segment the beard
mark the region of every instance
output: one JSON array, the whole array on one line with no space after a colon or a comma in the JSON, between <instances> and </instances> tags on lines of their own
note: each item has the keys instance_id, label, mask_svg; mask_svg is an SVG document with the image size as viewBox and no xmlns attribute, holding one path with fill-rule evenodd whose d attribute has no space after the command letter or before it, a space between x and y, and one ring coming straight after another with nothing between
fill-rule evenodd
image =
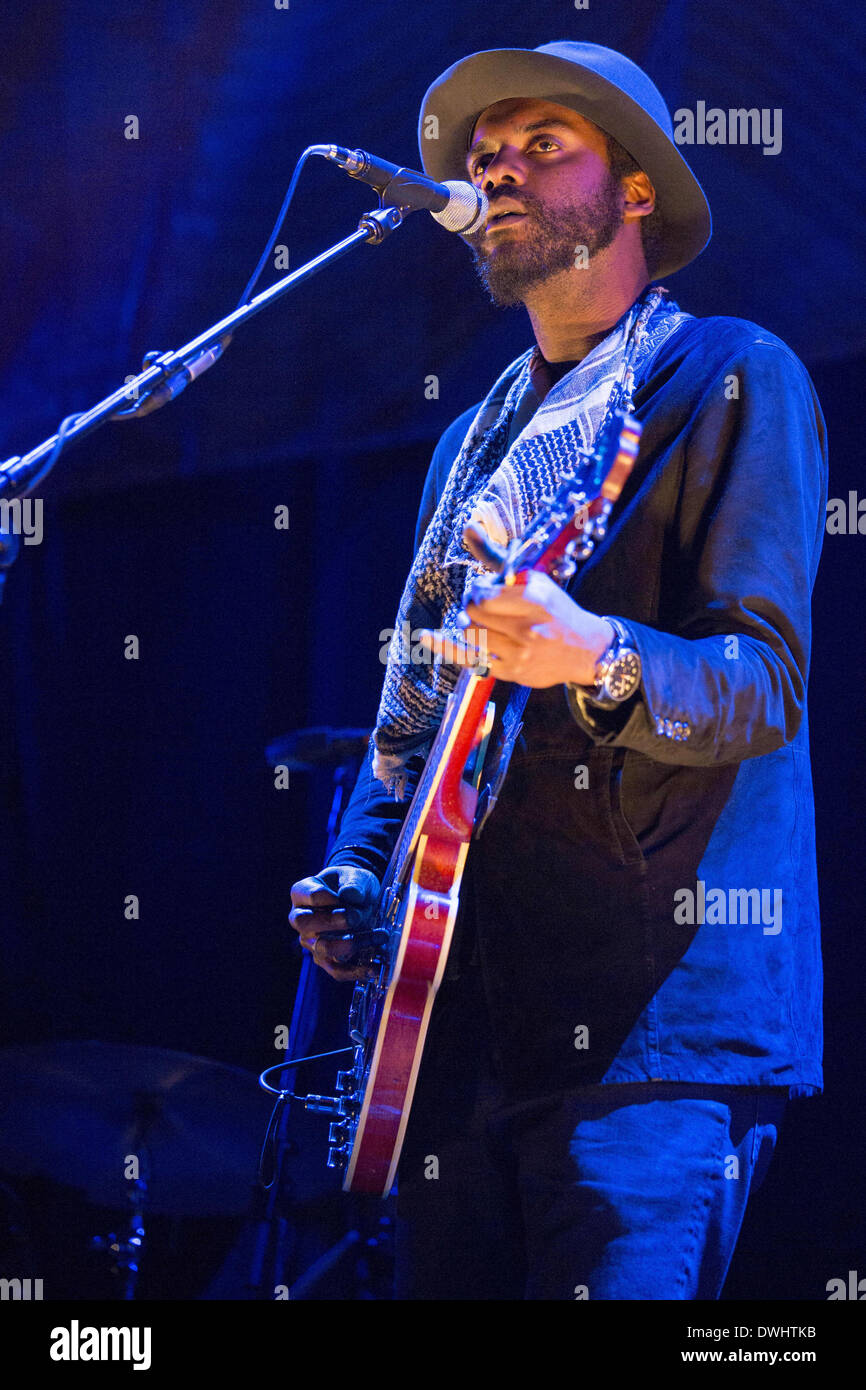
<instances>
[{"instance_id":1,"label":"beard","mask_svg":"<svg viewBox=\"0 0 866 1390\"><path fill-rule=\"evenodd\" d=\"M504 308L523 303L528 291L557 273L574 269L578 248L585 247L590 260L613 242L622 224L624 193L618 180L609 175L603 186L592 196L544 207L516 190L515 196L528 210L524 231L514 237L486 239L483 231L464 238L472 252L475 269L494 306Z\"/></svg>"}]
</instances>

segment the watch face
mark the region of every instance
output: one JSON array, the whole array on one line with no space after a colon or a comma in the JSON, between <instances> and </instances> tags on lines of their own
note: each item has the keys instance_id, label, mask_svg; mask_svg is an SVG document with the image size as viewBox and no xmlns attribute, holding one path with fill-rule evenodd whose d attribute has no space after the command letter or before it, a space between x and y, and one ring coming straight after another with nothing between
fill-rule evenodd
<instances>
[{"instance_id":1,"label":"watch face","mask_svg":"<svg viewBox=\"0 0 866 1390\"><path fill-rule=\"evenodd\" d=\"M618 653L606 675L605 684L611 698L620 701L628 697L637 687L640 681L641 673L640 657L633 650Z\"/></svg>"}]
</instances>

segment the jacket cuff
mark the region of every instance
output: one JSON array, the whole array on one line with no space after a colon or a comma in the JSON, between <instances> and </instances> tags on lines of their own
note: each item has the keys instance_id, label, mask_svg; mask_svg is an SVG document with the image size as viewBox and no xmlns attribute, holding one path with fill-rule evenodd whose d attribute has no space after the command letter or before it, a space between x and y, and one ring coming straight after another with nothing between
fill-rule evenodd
<instances>
[{"instance_id":1,"label":"jacket cuff","mask_svg":"<svg viewBox=\"0 0 866 1390\"><path fill-rule=\"evenodd\" d=\"M324 867L350 866L368 870L374 874L381 884L389 862L368 845L345 844L333 850L326 860Z\"/></svg>"},{"instance_id":2,"label":"jacket cuff","mask_svg":"<svg viewBox=\"0 0 866 1390\"><path fill-rule=\"evenodd\" d=\"M609 744L625 731L634 714L635 706L641 695L641 687L619 706L613 709L603 708L594 702L587 691L573 684L566 684L564 688L569 709L577 724L598 744Z\"/></svg>"},{"instance_id":3,"label":"jacket cuff","mask_svg":"<svg viewBox=\"0 0 866 1390\"><path fill-rule=\"evenodd\" d=\"M576 723L597 745L616 745L634 749L665 761L690 761L677 750L676 754L671 746L688 744L694 730L685 709L660 699L658 688L653 696L650 692L653 661L658 662L659 637L664 642L666 636L632 619L621 618L641 659L642 679L636 691L620 707L610 710L604 709L593 701L588 691L573 685L564 685L568 707ZM684 673L679 671L681 682L685 685ZM675 685L681 683L673 679L670 684Z\"/></svg>"},{"instance_id":4,"label":"jacket cuff","mask_svg":"<svg viewBox=\"0 0 866 1390\"><path fill-rule=\"evenodd\" d=\"M609 709L597 703L588 689L569 682L564 688L568 707L577 724L598 744L611 743L624 732L635 713L636 704L643 696L643 682L630 697L615 708ZM633 624L624 619L618 619L629 632L643 664L643 655L640 651L632 633Z\"/></svg>"}]
</instances>

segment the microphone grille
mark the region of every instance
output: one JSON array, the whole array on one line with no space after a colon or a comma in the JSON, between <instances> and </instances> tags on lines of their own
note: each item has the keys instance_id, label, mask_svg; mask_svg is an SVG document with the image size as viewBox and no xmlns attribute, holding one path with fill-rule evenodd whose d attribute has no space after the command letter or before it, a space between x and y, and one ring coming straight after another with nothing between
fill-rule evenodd
<instances>
[{"instance_id":1,"label":"microphone grille","mask_svg":"<svg viewBox=\"0 0 866 1390\"><path fill-rule=\"evenodd\" d=\"M448 230L454 232L473 233L485 224L489 208L488 199L484 193L466 181L448 180L441 185L448 189L451 195L447 206L440 211L431 213L435 220Z\"/></svg>"}]
</instances>

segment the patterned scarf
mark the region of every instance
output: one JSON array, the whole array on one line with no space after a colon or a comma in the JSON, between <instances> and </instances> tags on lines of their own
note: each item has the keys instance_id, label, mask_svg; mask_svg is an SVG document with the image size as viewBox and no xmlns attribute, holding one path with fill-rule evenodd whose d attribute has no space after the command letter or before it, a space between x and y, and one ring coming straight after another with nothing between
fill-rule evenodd
<instances>
[{"instance_id":1,"label":"patterned scarf","mask_svg":"<svg viewBox=\"0 0 866 1390\"><path fill-rule=\"evenodd\" d=\"M541 358L535 346L506 367L476 414L453 465L410 570L398 609L374 734L373 773L400 800L405 792L407 758L428 752L461 667L432 659L428 651L415 645L417 628L440 629L447 638L462 635L456 621L465 587L486 569L463 545L462 531L470 519L501 546L522 535L556 489L561 473L574 463L575 449L588 450L617 407L631 410L635 376L671 332L693 316L679 310L663 286L647 287L600 344L554 385L520 434L506 451L511 424L531 398L533 369Z\"/></svg>"}]
</instances>

